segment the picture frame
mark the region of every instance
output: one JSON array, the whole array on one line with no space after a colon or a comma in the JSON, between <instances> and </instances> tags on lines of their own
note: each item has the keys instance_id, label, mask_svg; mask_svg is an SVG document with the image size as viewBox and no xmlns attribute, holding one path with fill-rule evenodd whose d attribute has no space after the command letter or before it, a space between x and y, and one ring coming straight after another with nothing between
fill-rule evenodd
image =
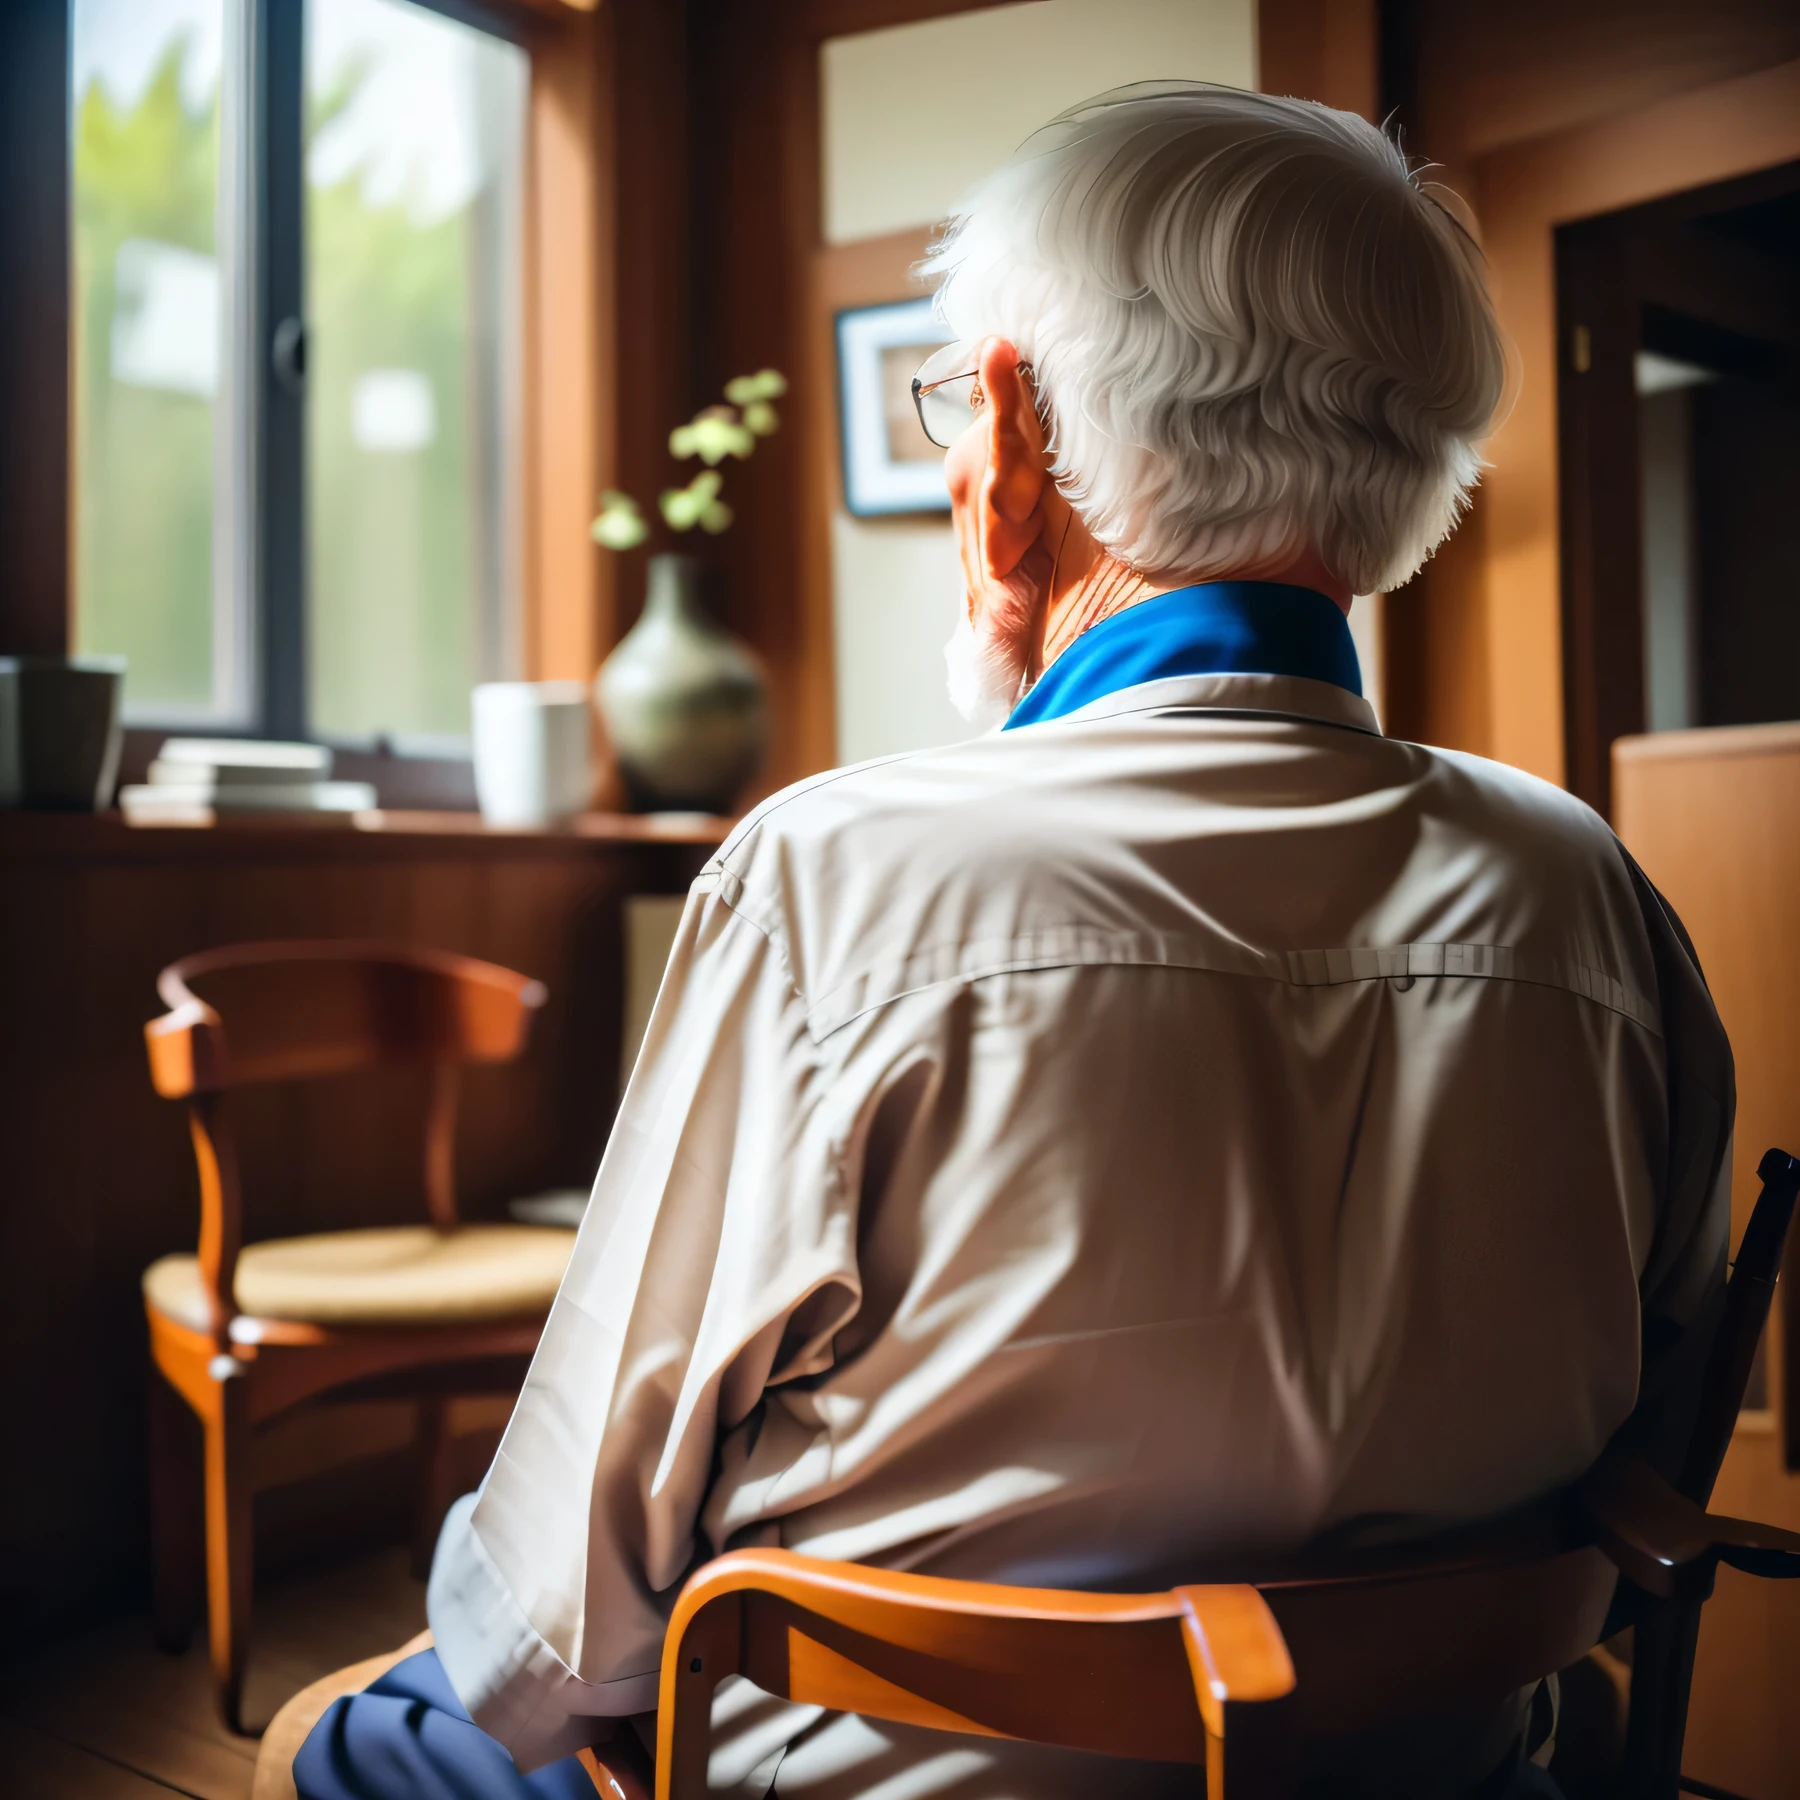
<instances>
[{"instance_id":1,"label":"picture frame","mask_svg":"<svg viewBox=\"0 0 1800 1800\"><path fill-rule=\"evenodd\" d=\"M843 491L846 508L856 518L949 512L950 501L943 470L944 452L923 435L911 395L911 380L920 363L955 336L934 314L930 296L846 309L835 314Z\"/></svg>"}]
</instances>

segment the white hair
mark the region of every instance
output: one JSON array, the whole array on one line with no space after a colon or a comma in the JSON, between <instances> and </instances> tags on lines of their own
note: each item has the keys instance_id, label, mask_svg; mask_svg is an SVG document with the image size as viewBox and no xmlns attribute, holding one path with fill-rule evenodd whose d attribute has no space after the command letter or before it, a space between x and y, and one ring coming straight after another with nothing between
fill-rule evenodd
<instances>
[{"instance_id":1,"label":"white hair","mask_svg":"<svg viewBox=\"0 0 1800 1800\"><path fill-rule=\"evenodd\" d=\"M942 277L937 307L959 338L1007 335L1031 365L1048 418L1053 477L1097 540L1135 569L1200 577L1275 567L1310 546L1354 592L1382 591L1408 579L1454 526L1482 466L1479 449L1501 399L1507 367L1475 243L1451 214L1416 182L1399 147L1361 118L1316 104L1200 83L1155 82L1118 89L1073 107L1036 133L959 207L921 269Z\"/></svg>"}]
</instances>

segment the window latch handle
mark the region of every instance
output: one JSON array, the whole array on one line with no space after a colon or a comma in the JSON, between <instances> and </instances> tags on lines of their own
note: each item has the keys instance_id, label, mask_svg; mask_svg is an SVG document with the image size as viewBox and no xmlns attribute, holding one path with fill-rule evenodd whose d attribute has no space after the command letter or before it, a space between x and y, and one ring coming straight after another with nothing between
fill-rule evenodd
<instances>
[{"instance_id":1,"label":"window latch handle","mask_svg":"<svg viewBox=\"0 0 1800 1800\"><path fill-rule=\"evenodd\" d=\"M275 325L271 345L271 365L276 381L285 392L296 398L304 397L306 383L307 331L302 320L294 316L286 316Z\"/></svg>"}]
</instances>

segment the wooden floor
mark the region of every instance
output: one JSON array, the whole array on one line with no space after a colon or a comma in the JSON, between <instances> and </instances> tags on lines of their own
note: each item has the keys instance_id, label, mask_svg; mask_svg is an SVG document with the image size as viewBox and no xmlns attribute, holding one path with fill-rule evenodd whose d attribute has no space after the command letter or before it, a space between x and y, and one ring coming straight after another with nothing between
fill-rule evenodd
<instances>
[{"instance_id":1,"label":"wooden floor","mask_svg":"<svg viewBox=\"0 0 1800 1800\"><path fill-rule=\"evenodd\" d=\"M130 1618L56 1644L24 1665L11 1665L0 1678L0 1795L7 1800L153 1800L173 1792L200 1800L248 1800L257 1742L229 1734L216 1716L204 1647L198 1643L179 1659L161 1655L152 1647L148 1618ZM276 1583L258 1593L245 1714L259 1726L295 1691L333 1669L400 1645L424 1626L424 1587L409 1576L406 1551L394 1549Z\"/></svg>"}]
</instances>

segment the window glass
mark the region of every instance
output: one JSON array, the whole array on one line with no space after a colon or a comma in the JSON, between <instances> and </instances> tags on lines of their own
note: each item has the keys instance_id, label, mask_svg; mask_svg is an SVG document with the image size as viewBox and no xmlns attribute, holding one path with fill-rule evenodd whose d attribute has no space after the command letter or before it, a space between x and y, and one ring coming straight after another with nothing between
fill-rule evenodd
<instances>
[{"instance_id":1,"label":"window glass","mask_svg":"<svg viewBox=\"0 0 1800 1800\"><path fill-rule=\"evenodd\" d=\"M519 228L528 59L518 47L399 0L310 0L307 22L308 638L311 726L323 736L358 740L385 733L403 747L466 736L473 683L509 673L515 639Z\"/></svg>"},{"instance_id":2,"label":"window glass","mask_svg":"<svg viewBox=\"0 0 1800 1800\"><path fill-rule=\"evenodd\" d=\"M75 648L128 656L127 706L136 716L230 718L242 707L234 611L228 587L214 603L213 501L214 422L223 368L219 266L215 251L223 0L75 0L72 17L73 217L72 345L75 395Z\"/></svg>"}]
</instances>

